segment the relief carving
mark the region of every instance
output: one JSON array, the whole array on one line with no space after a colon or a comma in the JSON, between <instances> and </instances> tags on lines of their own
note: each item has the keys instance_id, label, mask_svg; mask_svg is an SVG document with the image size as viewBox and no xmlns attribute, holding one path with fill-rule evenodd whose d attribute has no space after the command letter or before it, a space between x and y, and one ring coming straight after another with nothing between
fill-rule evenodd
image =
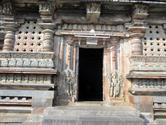
<instances>
[{"instance_id":1,"label":"relief carving","mask_svg":"<svg viewBox=\"0 0 166 125\"><path fill-rule=\"evenodd\" d=\"M165 89L166 87L166 79L134 79L132 83L133 83L133 89L145 88L149 88L150 90L150 88L155 89Z\"/></svg>"},{"instance_id":2,"label":"relief carving","mask_svg":"<svg viewBox=\"0 0 166 125\"><path fill-rule=\"evenodd\" d=\"M107 76L109 80L110 84L110 96L113 97L120 97L122 92L123 82L122 77L118 71L114 71L116 72L110 74Z\"/></svg>"},{"instance_id":3,"label":"relief carving","mask_svg":"<svg viewBox=\"0 0 166 125\"><path fill-rule=\"evenodd\" d=\"M0 83L6 84L10 83L14 83L18 84L16 83L21 84L19 83L25 84L29 84L27 83L34 84L51 84L51 75L35 75L19 74L1 74L0 77Z\"/></svg>"},{"instance_id":4,"label":"relief carving","mask_svg":"<svg viewBox=\"0 0 166 125\"><path fill-rule=\"evenodd\" d=\"M64 72L65 78L65 83L67 86L69 96L71 96L75 95L76 91L75 82L75 78L74 73L70 68L69 70L69 66Z\"/></svg>"}]
</instances>

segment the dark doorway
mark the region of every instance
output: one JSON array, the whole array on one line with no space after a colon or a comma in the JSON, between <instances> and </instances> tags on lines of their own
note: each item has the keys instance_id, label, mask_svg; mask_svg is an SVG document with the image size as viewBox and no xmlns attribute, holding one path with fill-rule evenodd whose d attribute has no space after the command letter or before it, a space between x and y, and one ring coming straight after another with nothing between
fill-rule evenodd
<instances>
[{"instance_id":1,"label":"dark doorway","mask_svg":"<svg viewBox=\"0 0 166 125\"><path fill-rule=\"evenodd\" d=\"M88 49L80 48L79 51L79 83L78 100L81 101L102 101L103 93L102 80L102 76L103 58L103 49Z\"/></svg>"}]
</instances>

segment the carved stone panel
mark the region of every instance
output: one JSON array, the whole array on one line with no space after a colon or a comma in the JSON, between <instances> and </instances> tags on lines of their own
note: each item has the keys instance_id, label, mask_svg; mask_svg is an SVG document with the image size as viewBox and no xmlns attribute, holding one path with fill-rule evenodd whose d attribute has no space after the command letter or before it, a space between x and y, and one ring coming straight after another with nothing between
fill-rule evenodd
<instances>
[{"instance_id":1,"label":"carved stone panel","mask_svg":"<svg viewBox=\"0 0 166 125\"><path fill-rule=\"evenodd\" d=\"M143 55L148 56L166 56L166 35L164 29L165 28L161 25L149 25L147 29L144 37L142 41L143 43Z\"/></svg>"},{"instance_id":2,"label":"carved stone panel","mask_svg":"<svg viewBox=\"0 0 166 125\"><path fill-rule=\"evenodd\" d=\"M15 43L14 50L20 52L39 52L43 50L43 44L42 39L43 41L43 36L41 28L39 26L36 21L25 21L25 22L19 29L16 33L15 37L16 41Z\"/></svg>"}]
</instances>

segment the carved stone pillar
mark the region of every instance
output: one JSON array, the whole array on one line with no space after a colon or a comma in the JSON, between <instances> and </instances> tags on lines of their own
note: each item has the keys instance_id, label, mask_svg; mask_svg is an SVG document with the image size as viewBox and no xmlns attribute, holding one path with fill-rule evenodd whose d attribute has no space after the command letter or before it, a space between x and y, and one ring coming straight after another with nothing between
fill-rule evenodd
<instances>
[{"instance_id":1,"label":"carved stone pillar","mask_svg":"<svg viewBox=\"0 0 166 125\"><path fill-rule=\"evenodd\" d=\"M4 40L3 51L12 51L14 46L15 37L15 33L13 29L8 29L6 32Z\"/></svg>"},{"instance_id":2,"label":"carved stone pillar","mask_svg":"<svg viewBox=\"0 0 166 125\"><path fill-rule=\"evenodd\" d=\"M131 51L131 55L142 55L143 52L142 47L142 39L141 41L142 37L140 36L133 36L131 37L130 37Z\"/></svg>"},{"instance_id":3,"label":"carved stone pillar","mask_svg":"<svg viewBox=\"0 0 166 125\"><path fill-rule=\"evenodd\" d=\"M51 52L53 49L53 45L54 35L54 31L50 29L45 29L42 31L43 35L43 51L46 52Z\"/></svg>"},{"instance_id":4,"label":"carved stone pillar","mask_svg":"<svg viewBox=\"0 0 166 125\"><path fill-rule=\"evenodd\" d=\"M11 1L9 0L7 0L1 5L2 13L4 16L4 22L5 36L4 40L3 51L12 51L13 49L15 38L15 31L16 23L14 21L14 9Z\"/></svg>"},{"instance_id":5,"label":"carved stone pillar","mask_svg":"<svg viewBox=\"0 0 166 125\"><path fill-rule=\"evenodd\" d=\"M142 4L136 4L133 9L132 22L132 23L128 28L128 32L129 30L130 36L129 41L131 45L131 55L142 55L143 52L142 47L142 38L144 35L146 28L144 20L145 20L145 19L148 15L148 7Z\"/></svg>"},{"instance_id":6,"label":"carved stone pillar","mask_svg":"<svg viewBox=\"0 0 166 125\"><path fill-rule=\"evenodd\" d=\"M54 33L53 28L54 30L55 24L53 22L53 18L54 6L52 5L56 5L55 4L48 2L41 2L39 5L39 10L42 24L41 22L40 25L43 29L42 34L43 32L43 51L45 52L49 52L53 51L53 49L54 43L53 45L54 39Z\"/></svg>"}]
</instances>

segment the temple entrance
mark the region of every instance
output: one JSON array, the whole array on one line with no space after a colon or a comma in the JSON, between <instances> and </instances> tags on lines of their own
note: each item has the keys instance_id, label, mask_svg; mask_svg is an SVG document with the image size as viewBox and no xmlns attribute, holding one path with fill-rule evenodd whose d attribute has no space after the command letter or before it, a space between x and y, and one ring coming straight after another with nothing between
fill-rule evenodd
<instances>
[{"instance_id":1,"label":"temple entrance","mask_svg":"<svg viewBox=\"0 0 166 125\"><path fill-rule=\"evenodd\" d=\"M102 79L103 75L102 77L103 59L103 49L92 49L80 48L79 51L79 85L78 90L79 88L78 95L78 100L81 101L102 101L103 99L103 94Z\"/></svg>"}]
</instances>

